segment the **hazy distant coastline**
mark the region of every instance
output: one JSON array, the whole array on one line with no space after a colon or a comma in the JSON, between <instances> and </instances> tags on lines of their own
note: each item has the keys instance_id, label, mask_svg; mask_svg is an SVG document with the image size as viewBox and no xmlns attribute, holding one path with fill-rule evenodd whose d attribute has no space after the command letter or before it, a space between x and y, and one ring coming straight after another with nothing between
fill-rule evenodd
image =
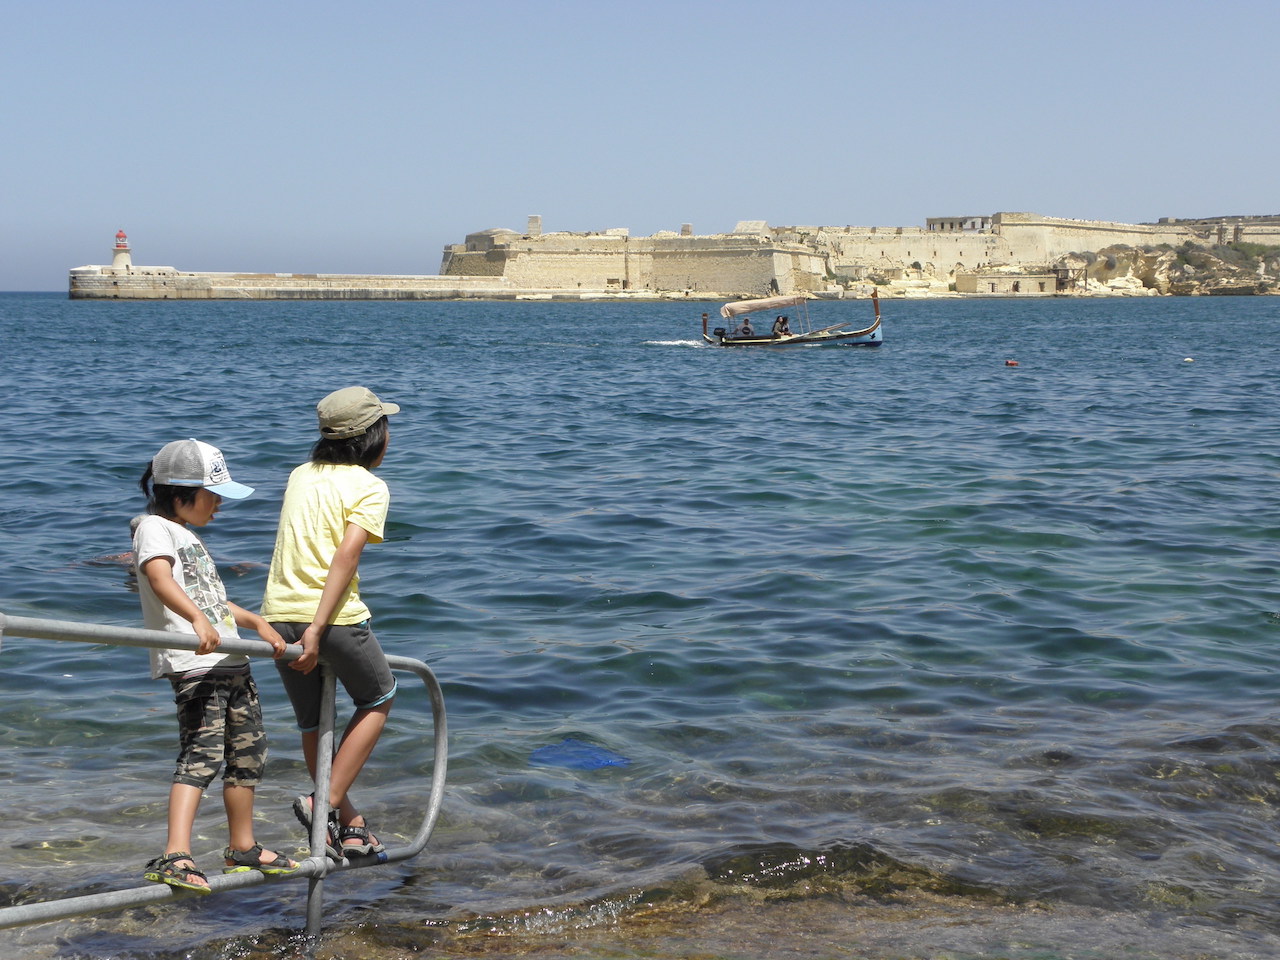
<instances>
[{"instance_id":1,"label":"hazy distant coastline","mask_svg":"<svg viewBox=\"0 0 1280 960\"><path fill-rule=\"evenodd\" d=\"M467 235L463 243L446 245L438 275L387 275L203 272L134 264L126 234L118 231L110 265L77 266L69 273L69 296L74 299L219 299L350 300L549 299L573 300L730 299L781 293L805 293L820 299L862 298L876 287L882 297L1248 295L1280 293L1280 215L1228 217L1135 224L1050 218L1031 213L997 213L992 215L929 218L924 227L772 226L764 221L741 221L730 234L695 235L692 225L635 238L624 228L584 232L543 232L540 216L529 216L525 232L495 227Z\"/></svg>"}]
</instances>

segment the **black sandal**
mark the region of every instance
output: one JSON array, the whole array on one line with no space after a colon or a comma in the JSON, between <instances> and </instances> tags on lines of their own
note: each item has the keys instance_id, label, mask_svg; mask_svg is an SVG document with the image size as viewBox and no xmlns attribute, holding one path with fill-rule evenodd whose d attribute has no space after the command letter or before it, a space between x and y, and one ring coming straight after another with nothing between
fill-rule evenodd
<instances>
[{"instance_id":1,"label":"black sandal","mask_svg":"<svg viewBox=\"0 0 1280 960\"><path fill-rule=\"evenodd\" d=\"M343 853L364 856L383 853L386 847L371 833L367 820L364 826L347 825L340 828L339 839ZM359 841L358 843L346 843L350 838Z\"/></svg>"},{"instance_id":2,"label":"black sandal","mask_svg":"<svg viewBox=\"0 0 1280 960\"><path fill-rule=\"evenodd\" d=\"M163 883L176 888L183 889L202 894L208 894L212 892L205 874L196 867L194 859L189 852L181 851L153 859L145 865L143 877L149 881ZM191 863L191 868L180 868L175 865L183 859ZM194 876L206 882L202 885L191 882L188 878Z\"/></svg>"},{"instance_id":3,"label":"black sandal","mask_svg":"<svg viewBox=\"0 0 1280 960\"><path fill-rule=\"evenodd\" d=\"M332 859L339 861L343 860L343 854L339 849L339 836L340 828L337 811L330 809L328 816L326 839L326 853ZM291 806L295 816L302 825L306 828L309 845L313 820L313 811L314 795L296 797Z\"/></svg>"},{"instance_id":4,"label":"black sandal","mask_svg":"<svg viewBox=\"0 0 1280 960\"><path fill-rule=\"evenodd\" d=\"M274 876L286 876L295 873L299 868L299 864L281 854L273 852L273 859L265 864L261 860L261 856L265 851L261 844L255 844L252 848L245 850L235 850L229 846L223 850L224 860L231 860L234 866L224 867L222 873L227 874L256 870L264 874Z\"/></svg>"}]
</instances>

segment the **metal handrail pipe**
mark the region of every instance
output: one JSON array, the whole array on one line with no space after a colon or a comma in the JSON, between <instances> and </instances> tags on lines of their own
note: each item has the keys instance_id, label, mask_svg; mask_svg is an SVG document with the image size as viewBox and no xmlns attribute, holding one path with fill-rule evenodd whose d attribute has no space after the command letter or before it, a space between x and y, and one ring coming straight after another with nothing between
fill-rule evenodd
<instances>
[{"instance_id":1,"label":"metal handrail pipe","mask_svg":"<svg viewBox=\"0 0 1280 960\"><path fill-rule=\"evenodd\" d=\"M150 648L172 648L196 650L199 642L195 637L164 631L46 619L11 616L0 613L0 643L5 634L30 638ZM444 781L447 771L447 720L441 688L431 669L422 661L407 657L388 655L387 660L392 669L415 673L427 688L432 706L435 744L431 799L424 819L415 837L408 846L386 851L386 861L405 859L414 856L424 848L438 817L443 798ZM229 637L220 643L219 651L261 658L274 658L274 650L264 641ZM279 659L288 661L296 659L302 653L296 645L289 645Z\"/></svg>"},{"instance_id":2,"label":"metal handrail pipe","mask_svg":"<svg viewBox=\"0 0 1280 960\"><path fill-rule=\"evenodd\" d=\"M203 895L179 890L163 884L148 883L142 886L75 897L21 904L0 908L0 930L127 909L177 898L199 897ZM270 877L255 871L209 877L210 890L216 893L268 883L321 875L329 869L324 856L308 858L299 862L299 870L288 877Z\"/></svg>"},{"instance_id":3,"label":"metal handrail pipe","mask_svg":"<svg viewBox=\"0 0 1280 960\"><path fill-rule=\"evenodd\" d=\"M30 638L148 648L198 650L199 642L194 633L189 636L172 632L110 625L4 615L0 612L0 643L6 634ZM219 652L241 654L252 657L274 658L274 649L264 641L239 638L223 638L218 647ZM295 660L302 654L300 648L287 646L280 659Z\"/></svg>"},{"instance_id":4,"label":"metal handrail pipe","mask_svg":"<svg viewBox=\"0 0 1280 960\"><path fill-rule=\"evenodd\" d=\"M440 814L447 771L447 720L442 690L431 668L420 660L398 656L387 656L391 669L415 673L426 686L432 707L434 747L431 786L424 818L408 845L390 847L376 856L335 861L324 854L327 805L320 796L313 821L312 856L300 862L299 871L286 877L269 876L253 871L210 877L209 888L215 893L272 882L305 878L309 880L307 932L311 937L319 933L322 882L327 875L351 869L361 869L409 859L424 850ZM5 635L39 639L149 648L197 649L198 639L165 631L5 615L0 612L0 644ZM130 908L177 897L202 896L150 883L129 889L0 908L0 929ZM330 736L322 741L317 793L326 792L333 741L335 686L333 675L326 675L321 724ZM263 641L231 637L220 642L219 651L261 658L275 658L273 647ZM291 644L278 659L293 660L302 654L299 648Z\"/></svg>"}]
</instances>

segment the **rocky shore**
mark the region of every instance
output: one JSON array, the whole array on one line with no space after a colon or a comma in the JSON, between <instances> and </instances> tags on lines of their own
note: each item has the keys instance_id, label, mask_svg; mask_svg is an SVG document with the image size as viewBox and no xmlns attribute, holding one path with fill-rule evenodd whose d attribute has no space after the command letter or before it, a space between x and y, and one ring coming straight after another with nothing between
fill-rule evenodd
<instances>
[{"instance_id":1,"label":"rocky shore","mask_svg":"<svg viewBox=\"0 0 1280 960\"><path fill-rule=\"evenodd\" d=\"M1280 295L1280 248L1246 243L1233 243L1210 247L1187 244L1177 248L1166 245L1150 247L1111 246L1094 253L1069 255L1062 264L1083 272L1086 284L1084 292L1105 295Z\"/></svg>"}]
</instances>

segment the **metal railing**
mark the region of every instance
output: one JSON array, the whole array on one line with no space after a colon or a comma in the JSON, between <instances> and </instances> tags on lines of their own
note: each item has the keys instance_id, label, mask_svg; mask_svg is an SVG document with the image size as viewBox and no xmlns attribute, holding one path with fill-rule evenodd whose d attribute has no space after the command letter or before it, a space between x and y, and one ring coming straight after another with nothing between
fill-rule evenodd
<instances>
[{"instance_id":1,"label":"metal railing","mask_svg":"<svg viewBox=\"0 0 1280 960\"><path fill-rule=\"evenodd\" d=\"M322 667L323 684L310 857L301 861L299 871L286 877L270 877L255 870L212 877L208 881L213 893L304 877L309 881L306 915L306 935L314 939L319 936L322 924L324 879L330 874L410 859L424 849L440 813L447 767L447 726L443 696L438 682L428 665L412 658L387 656L391 669L415 673L425 684L431 700L434 728L434 751L430 792L424 817L413 839L405 846L390 847L376 856L336 861L326 855L327 800L334 745L336 678ZM135 647L197 649L196 637L163 631L12 616L0 613L0 643L7 636ZM23 904L0 908L0 930L9 928L129 908L191 895L164 884L147 883L143 886L116 891ZM224 639L218 650L261 658L273 658L274 650L262 640ZM290 645L280 659L293 660L300 656L300 647Z\"/></svg>"}]
</instances>

